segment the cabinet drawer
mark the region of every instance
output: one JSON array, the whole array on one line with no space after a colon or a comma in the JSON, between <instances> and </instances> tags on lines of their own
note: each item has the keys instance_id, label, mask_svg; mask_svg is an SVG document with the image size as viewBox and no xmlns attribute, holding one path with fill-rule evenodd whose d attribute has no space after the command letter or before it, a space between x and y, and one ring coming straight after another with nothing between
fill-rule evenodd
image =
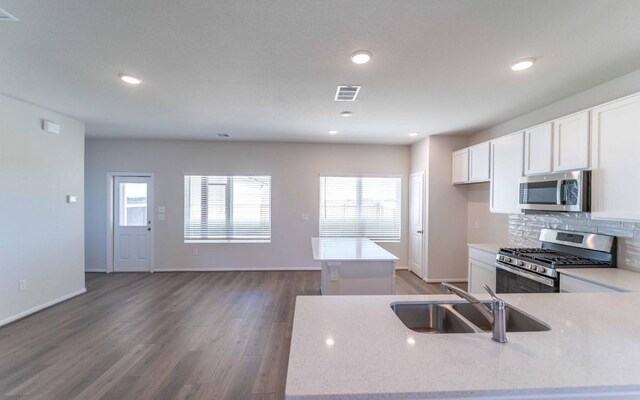
<instances>
[{"instance_id":1,"label":"cabinet drawer","mask_svg":"<svg viewBox=\"0 0 640 400\"><path fill-rule=\"evenodd\" d=\"M607 287L603 286L560 273L560 291L570 293L583 293L606 292L618 292L620 291Z\"/></svg>"}]
</instances>

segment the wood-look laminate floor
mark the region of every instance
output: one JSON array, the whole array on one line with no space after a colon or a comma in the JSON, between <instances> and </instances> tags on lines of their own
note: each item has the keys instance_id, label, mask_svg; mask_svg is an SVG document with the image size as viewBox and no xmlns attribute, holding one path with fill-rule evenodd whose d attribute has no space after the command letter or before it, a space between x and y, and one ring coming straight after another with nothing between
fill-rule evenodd
<instances>
[{"instance_id":1,"label":"wood-look laminate floor","mask_svg":"<svg viewBox=\"0 0 640 400\"><path fill-rule=\"evenodd\" d=\"M319 295L320 273L315 271L283 271L279 272L249 272L86 274L87 293L4 327L0 328L0 398L11 399L283 399L295 300L296 295ZM439 285L425 283L406 270L397 273L397 294L441 293Z\"/></svg>"}]
</instances>

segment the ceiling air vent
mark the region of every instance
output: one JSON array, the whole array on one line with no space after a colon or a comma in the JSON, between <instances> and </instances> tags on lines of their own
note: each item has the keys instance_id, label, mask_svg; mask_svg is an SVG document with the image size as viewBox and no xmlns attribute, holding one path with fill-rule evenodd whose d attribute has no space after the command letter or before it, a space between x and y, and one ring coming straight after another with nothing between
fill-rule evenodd
<instances>
[{"instance_id":1,"label":"ceiling air vent","mask_svg":"<svg viewBox=\"0 0 640 400\"><path fill-rule=\"evenodd\" d=\"M18 21L18 19L4 10L0 9L0 22L9 21Z\"/></svg>"},{"instance_id":2,"label":"ceiling air vent","mask_svg":"<svg viewBox=\"0 0 640 400\"><path fill-rule=\"evenodd\" d=\"M335 97L335 101L355 101L358 94L362 86L349 85L351 86L338 86Z\"/></svg>"},{"instance_id":3,"label":"ceiling air vent","mask_svg":"<svg viewBox=\"0 0 640 400\"><path fill-rule=\"evenodd\" d=\"M219 133L218 136L222 138L229 138L230 136L229 134L223 133Z\"/></svg>"}]
</instances>

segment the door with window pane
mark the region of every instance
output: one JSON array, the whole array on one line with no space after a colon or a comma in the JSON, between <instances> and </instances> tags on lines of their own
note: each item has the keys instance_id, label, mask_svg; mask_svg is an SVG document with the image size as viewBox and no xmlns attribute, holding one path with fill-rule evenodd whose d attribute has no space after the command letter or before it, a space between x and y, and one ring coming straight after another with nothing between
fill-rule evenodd
<instances>
[{"instance_id":1,"label":"door with window pane","mask_svg":"<svg viewBox=\"0 0 640 400\"><path fill-rule=\"evenodd\" d=\"M151 268L152 229L151 224L152 218L151 177L130 177L116 176L114 180L114 272L149 271Z\"/></svg>"}]
</instances>

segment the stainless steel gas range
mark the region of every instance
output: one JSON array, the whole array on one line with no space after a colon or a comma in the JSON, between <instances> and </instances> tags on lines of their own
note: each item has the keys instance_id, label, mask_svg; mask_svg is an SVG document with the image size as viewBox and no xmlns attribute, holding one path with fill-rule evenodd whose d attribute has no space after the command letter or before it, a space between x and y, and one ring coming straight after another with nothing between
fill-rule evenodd
<instances>
[{"instance_id":1,"label":"stainless steel gas range","mask_svg":"<svg viewBox=\"0 0 640 400\"><path fill-rule=\"evenodd\" d=\"M496 258L496 293L547 293L559 292L559 279L558 268L599 268L616 266L616 238L611 236L597 234L543 229L540 234L541 248L501 248Z\"/></svg>"}]
</instances>

